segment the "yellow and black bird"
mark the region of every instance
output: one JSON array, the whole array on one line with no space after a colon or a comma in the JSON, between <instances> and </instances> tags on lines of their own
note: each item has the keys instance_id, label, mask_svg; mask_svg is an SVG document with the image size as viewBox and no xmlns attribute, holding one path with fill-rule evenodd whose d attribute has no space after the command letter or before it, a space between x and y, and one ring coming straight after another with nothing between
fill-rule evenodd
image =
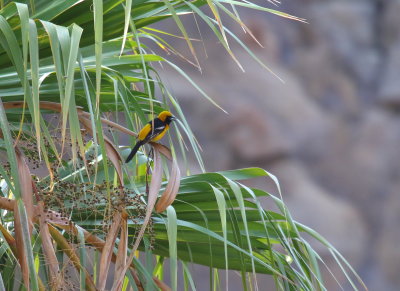
<instances>
[{"instance_id":1,"label":"yellow and black bird","mask_svg":"<svg viewBox=\"0 0 400 291\"><path fill-rule=\"evenodd\" d=\"M133 158L140 147L145 144L149 142L154 142L160 140L165 134L169 128L171 122L176 119L169 111L162 111L158 116L158 117L151 121L146 124L140 131L138 135L138 140L136 144L128 156L126 160L126 164Z\"/></svg>"}]
</instances>

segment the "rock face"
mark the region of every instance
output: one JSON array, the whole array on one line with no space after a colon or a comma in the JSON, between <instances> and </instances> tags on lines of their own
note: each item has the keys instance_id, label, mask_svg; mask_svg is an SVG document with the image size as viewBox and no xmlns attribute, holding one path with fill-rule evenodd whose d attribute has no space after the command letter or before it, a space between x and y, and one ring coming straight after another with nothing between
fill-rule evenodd
<instances>
[{"instance_id":1,"label":"rock face","mask_svg":"<svg viewBox=\"0 0 400 291\"><path fill-rule=\"evenodd\" d=\"M400 109L400 84L398 80L398 76L400 76L400 39L391 46L385 62L382 76L381 83L377 97L380 103L390 108L396 109L396 110Z\"/></svg>"},{"instance_id":2,"label":"rock face","mask_svg":"<svg viewBox=\"0 0 400 291\"><path fill-rule=\"evenodd\" d=\"M396 244L400 238L400 232L393 229L393 222L400 221L400 198L399 194L400 188L400 184L398 181L393 187L391 195L384 204L384 207L386 214L382 222L382 226L375 250L375 258L386 277L394 286L399 286L400 280L398 273L394 270L398 270L400 258L400 253L398 250L398 244Z\"/></svg>"},{"instance_id":3,"label":"rock face","mask_svg":"<svg viewBox=\"0 0 400 291\"><path fill-rule=\"evenodd\" d=\"M273 174L283 178L280 181L284 197L284 201L288 206L296 220L308 226L319 230L320 234L326 237L336 248L340 249L344 256L350 260L356 266L362 262L362 258L367 246L367 231L366 222L362 220L359 210L342 199L337 199L333 193L328 191L316 183L304 169L304 164L286 159L272 166L271 170ZM317 243L316 249L320 251L325 251L327 250Z\"/></svg>"},{"instance_id":4,"label":"rock face","mask_svg":"<svg viewBox=\"0 0 400 291\"><path fill-rule=\"evenodd\" d=\"M201 27L208 57L201 59L203 74L182 63L192 79L227 111L227 115L200 97L190 85L173 71L166 70L164 76L186 112L193 129L204 149L204 159L208 170L218 170L252 166L260 166L275 174L282 182L284 197L296 220L311 226L324 235L347 257L372 290L398 290L400 263L400 229L398 225L400 209L400 45L400 1L380 1L352 0L354 1L284 1L280 9L307 19L309 24L293 22L275 16L244 10L240 12L244 22L251 28L266 48L261 50L237 25L231 27L272 71L283 79L284 84L260 66L231 41L231 46L246 71L244 75L205 26ZM336 283L328 281L328 290L338 290ZM193 36L197 30L193 25Z\"/></svg>"}]
</instances>

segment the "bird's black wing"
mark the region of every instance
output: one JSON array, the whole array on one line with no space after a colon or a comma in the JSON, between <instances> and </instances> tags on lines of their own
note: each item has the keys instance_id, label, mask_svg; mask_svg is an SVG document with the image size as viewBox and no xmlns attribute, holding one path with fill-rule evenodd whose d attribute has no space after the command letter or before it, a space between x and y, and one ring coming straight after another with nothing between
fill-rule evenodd
<instances>
[{"instance_id":1,"label":"bird's black wing","mask_svg":"<svg viewBox=\"0 0 400 291\"><path fill-rule=\"evenodd\" d=\"M156 118L148 123L150 126L151 130L143 140L138 140L138 141L128 156L126 160L126 164L127 163L133 158L140 147L148 142L154 138L158 135L164 130L166 126L165 122L162 122L160 119Z\"/></svg>"},{"instance_id":2,"label":"bird's black wing","mask_svg":"<svg viewBox=\"0 0 400 291\"><path fill-rule=\"evenodd\" d=\"M156 118L148 123L150 124L150 125L152 129L148 135L146 137L143 142L143 144L148 142L159 134L165 129L166 125L165 123L158 118Z\"/></svg>"}]
</instances>

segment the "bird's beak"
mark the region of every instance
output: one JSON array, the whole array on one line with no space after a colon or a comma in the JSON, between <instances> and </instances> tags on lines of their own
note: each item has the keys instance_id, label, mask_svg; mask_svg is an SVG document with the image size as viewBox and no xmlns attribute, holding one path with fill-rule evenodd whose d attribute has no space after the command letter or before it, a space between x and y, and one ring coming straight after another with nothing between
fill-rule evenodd
<instances>
[{"instance_id":1,"label":"bird's beak","mask_svg":"<svg viewBox=\"0 0 400 291\"><path fill-rule=\"evenodd\" d=\"M177 118L173 116L172 115L170 119L173 121L178 119Z\"/></svg>"}]
</instances>

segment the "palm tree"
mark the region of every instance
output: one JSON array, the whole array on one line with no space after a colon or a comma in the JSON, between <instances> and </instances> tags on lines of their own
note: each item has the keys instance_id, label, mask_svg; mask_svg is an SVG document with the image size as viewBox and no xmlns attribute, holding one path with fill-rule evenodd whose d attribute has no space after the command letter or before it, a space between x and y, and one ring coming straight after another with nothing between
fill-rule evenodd
<instances>
[{"instance_id":1,"label":"palm tree","mask_svg":"<svg viewBox=\"0 0 400 291\"><path fill-rule=\"evenodd\" d=\"M229 54L236 60L228 45L228 38L237 42L257 60L256 56L222 23L221 15L232 18L251 35L235 9L242 6L301 21L302 19L245 1L223 0L167 1L123 0L33 0L17 2L1 0L0 17L0 149L2 153L0 175L0 290L71 290L75 289L110 290L178 290L178 269L183 273L185 290L196 287L188 264L195 263L210 266L210 289L219 283L219 270L236 270L241 273L244 290L257 288L257 273L268 274L274 278L277 289L325 290L320 271L322 259L303 236L312 237L328 248L354 289L363 283L345 259L322 237L311 229L293 220L281 199L261 190L248 187L241 180L267 176L274 181L280 194L278 179L262 169L252 168L213 173L191 174L187 167L183 178L180 173L185 166L178 167L177 158L186 161L186 147L196 156L200 168L204 169L198 145L182 110L157 73L159 63L171 66L207 98L217 106L179 67L161 55L165 51L182 56L164 37L166 32L151 28L151 24L169 18L174 20L192 55L191 62L199 67L193 43L180 19L182 14L195 14L211 28ZM129 165L122 162L130 149L122 144L123 137L131 136L130 145L134 142L137 130L163 108L175 112L179 120L172 129L168 147L152 142L148 152L140 152ZM270 199L280 211L263 209L259 198ZM161 54L151 53L145 43L155 43L161 50ZM164 277L165 267L170 269L169 288ZM206 13L202 6L209 7L211 17ZM226 282L230 273L225 272Z\"/></svg>"}]
</instances>

